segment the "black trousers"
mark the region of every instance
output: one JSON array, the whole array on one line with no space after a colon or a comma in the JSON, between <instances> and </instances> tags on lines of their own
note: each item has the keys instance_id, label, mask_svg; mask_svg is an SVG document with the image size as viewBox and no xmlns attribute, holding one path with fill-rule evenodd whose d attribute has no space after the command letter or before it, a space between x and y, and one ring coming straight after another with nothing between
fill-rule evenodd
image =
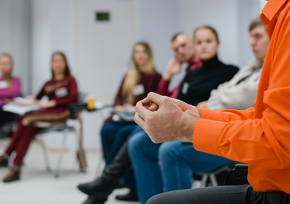
<instances>
[{"instance_id":1,"label":"black trousers","mask_svg":"<svg viewBox=\"0 0 290 204\"><path fill-rule=\"evenodd\" d=\"M1 106L0 109L0 127L6 124L7 123L17 120L19 117L18 115L10 112L3 111Z\"/></svg>"},{"instance_id":2,"label":"black trousers","mask_svg":"<svg viewBox=\"0 0 290 204\"><path fill-rule=\"evenodd\" d=\"M146 202L146 204L262 204L262 194L254 191L250 185L240 185L238 186L225 186L215 187L199 188L187 190L182 190L169 192L160 194L153 197Z\"/></svg>"}]
</instances>

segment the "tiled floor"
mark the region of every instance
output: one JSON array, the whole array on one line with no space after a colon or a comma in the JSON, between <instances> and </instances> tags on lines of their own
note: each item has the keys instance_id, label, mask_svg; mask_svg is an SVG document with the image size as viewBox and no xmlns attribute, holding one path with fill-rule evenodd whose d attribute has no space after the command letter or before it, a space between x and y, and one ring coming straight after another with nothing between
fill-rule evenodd
<instances>
[{"instance_id":1,"label":"tiled floor","mask_svg":"<svg viewBox=\"0 0 290 204\"><path fill-rule=\"evenodd\" d=\"M40 145L35 142L33 142L25 159L25 164L22 171L22 180L17 182L6 184L0 182L0 204L81 204L86 198L86 196L78 191L76 187L79 183L90 181L96 176L97 164L101 154L98 152L87 152L87 155L89 166L87 173L81 173L77 171L77 166L74 158L75 154L73 151L65 153L64 160L62 166L62 170L60 178L55 178L52 172L47 172L45 169L44 159ZM128 189L121 189L113 192L106 204L137 204L133 202L120 202L115 200L114 198L116 194L125 194ZM58 153L49 153L50 162L52 167L55 167L57 162ZM0 153L2 153L8 141L6 140L0 140ZM0 178L4 177L7 173L7 169L0 169Z\"/></svg>"}]
</instances>

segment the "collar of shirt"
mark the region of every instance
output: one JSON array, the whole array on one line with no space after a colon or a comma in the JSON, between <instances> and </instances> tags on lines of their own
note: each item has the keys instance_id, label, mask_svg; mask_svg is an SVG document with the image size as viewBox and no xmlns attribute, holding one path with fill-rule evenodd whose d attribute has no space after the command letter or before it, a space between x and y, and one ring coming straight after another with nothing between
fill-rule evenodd
<instances>
[{"instance_id":1,"label":"collar of shirt","mask_svg":"<svg viewBox=\"0 0 290 204\"><path fill-rule=\"evenodd\" d=\"M269 1L266 5L262 11L261 17L262 21L266 24L267 32L268 30L269 38L271 39L278 17L281 11L285 4L288 0L269 0Z\"/></svg>"},{"instance_id":2,"label":"collar of shirt","mask_svg":"<svg viewBox=\"0 0 290 204\"><path fill-rule=\"evenodd\" d=\"M193 70L197 69L198 68L202 67L203 63L202 62L198 57L195 57L190 65L188 66L187 71L187 72Z\"/></svg>"}]
</instances>

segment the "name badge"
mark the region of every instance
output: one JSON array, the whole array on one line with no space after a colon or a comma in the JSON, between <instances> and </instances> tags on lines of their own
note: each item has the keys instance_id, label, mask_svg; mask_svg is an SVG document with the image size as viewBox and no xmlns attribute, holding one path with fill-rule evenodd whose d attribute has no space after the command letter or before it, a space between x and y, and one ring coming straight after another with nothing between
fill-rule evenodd
<instances>
[{"instance_id":1,"label":"name badge","mask_svg":"<svg viewBox=\"0 0 290 204\"><path fill-rule=\"evenodd\" d=\"M9 87L7 82L5 81L0 81L0 89L7 89Z\"/></svg>"},{"instance_id":2,"label":"name badge","mask_svg":"<svg viewBox=\"0 0 290 204\"><path fill-rule=\"evenodd\" d=\"M144 94L145 90L144 86L141 84L136 85L133 89L133 95L136 96Z\"/></svg>"},{"instance_id":3,"label":"name badge","mask_svg":"<svg viewBox=\"0 0 290 204\"><path fill-rule=\"evenodd\" d=\"M63 87L63 88L56 89L55 92L56 97L59 98L66 97L68 95L68 91L67 88Z\"/></svg>"},{"instance_id":4,"label":"name badge","mask_svg":"<svg viewBox=\"0 0 290 204\"><path fill-rule=\"evenodd\" d=\"M188 92L189 84L188 83L184 83L182 88L182 92L185 96Z\"/></svg>"}]
</instances>

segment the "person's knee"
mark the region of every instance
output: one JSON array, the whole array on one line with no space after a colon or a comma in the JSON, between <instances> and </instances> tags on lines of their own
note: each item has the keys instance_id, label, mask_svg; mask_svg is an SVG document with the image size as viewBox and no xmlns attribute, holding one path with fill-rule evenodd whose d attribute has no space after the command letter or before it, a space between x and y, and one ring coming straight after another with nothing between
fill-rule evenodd
<instances>
[{"instance_id":1,"label":"person's knee","mask_svg":"<svg viewBox=\"0 0 290 204\"><path fill-rule=\"evenodd\" d=\"M159 161L162 163L169 162L170 160L174 160L177 156L178 147L177 149L175 142L167 142L162 144L159 150L159 154L158 157L159 157Z\"/></svg>"},{"instance_id":2,"label":"person's knee","mask_svg":"<svg viewBox=\"0 0 290 204\"><path fill-rule=\"evenodd\" d=\"M105 135L106 135L106 133L110 131L111 127L110 128L110 124L104 124L104 126L102 128L100 133L102 137Z\"/></svg>"},{"instance_id":3,"label":"person's knee","mask_svg":"<svg viewBox=\"0 0 290 204\"><path fill-rule=\"evenodd\" d=\"M156 195L150 198L146 203L147 204L165 204L164 199L163 194L160 194Z\"/></svg>"},{"instance_id":4,"label":"person's knee","mask_svg":"<svg viewBox=\"0 0 290 204\"><path fill-rule=\"evenodd\" d=\"M132 155L140 153L140 152L142 149L142 138L141 138L138 136L133 136L135 137L131 137L129 140L128 148L129 150L129 155Z\"/></svg>"}]
</instances>

